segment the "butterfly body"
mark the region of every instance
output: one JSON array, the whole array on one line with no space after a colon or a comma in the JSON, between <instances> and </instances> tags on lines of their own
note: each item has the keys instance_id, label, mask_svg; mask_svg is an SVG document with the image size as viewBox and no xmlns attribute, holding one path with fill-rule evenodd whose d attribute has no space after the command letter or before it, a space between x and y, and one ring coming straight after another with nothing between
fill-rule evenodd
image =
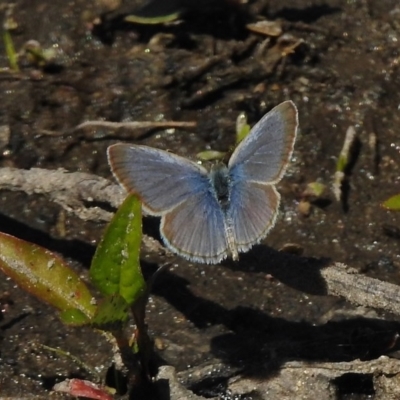
<instances>
[{"instance_id":1,"label":"butterfly body","mask_svg":"<svg viewBox=\"0 0 400 400\"><path fill-rule=\"evenodd\" d=\"M214 169L213 167L208 175L209 177L210 183L216 198L220 205L223 211L226 211L229 205L231 186L232 180L230 176L228 168L224 165L218 164Z\"/></svg>"},{"instance_id":2,"label":"butterfly body","mask_svg":"<svg viewBox=\"0 0 400 400\"><path fill-rule=\"evenodd\" d=\"M238 251L233 232L233 222L230 209L232 188L235 184L235 181L230 170L224 164L219 164L212 168L208 175L213 193L222 211L222 218L224 222L225 237L229 252L233 260L238 260Z\"/></svg>"},{"instance_id":3,"label":"butterfly body","mask_svg":"<svg viewBox=\"0 0 400 400\"><path fill-rule=\"evenodd\" d=\"M218 263L229 255L237 261L239 252L245 252L261 240L275 223L280 197L274 186L283 176L292 152L297 128L297 110L292 102L287 101L274 108L261 119L234 151L227 166L219 164L208 171L203 167L187 159L164 151L141 145L117 144L109 147L108 152L109 163L116 178L127 190L137 195L141 200L145 211L152 215L161 217L160 233L165 243L173 251L190 260L208 263Z\"/></svg>"}]
</instances>

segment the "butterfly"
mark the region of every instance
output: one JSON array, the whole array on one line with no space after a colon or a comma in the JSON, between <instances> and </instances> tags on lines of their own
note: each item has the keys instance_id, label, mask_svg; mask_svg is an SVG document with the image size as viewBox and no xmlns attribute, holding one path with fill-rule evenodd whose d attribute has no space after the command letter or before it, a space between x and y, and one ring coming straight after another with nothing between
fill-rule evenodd
<instances>
[{"instance_id":1,"label":"butterfly","mask_svg":"<svg viewBox=\"0 0 400 400\"><path fill-rule=\"evenodd\" d=\"M245 252L263 239L274 225L279 208L280 196L275 187L284 174L292 154L298 126L298 115L296 107L292 101L285 101L268 112L251 130L233 152L227 165L218 164L207 171L203 166L177 155L147 146L120 143L108 147L108 159L112 172L119 183L127 190L140 198L144 211L151 215L161 217L160 232L163 240L169 249L189 260L202 263L215 264L229 256L236 261L240 252Z\"/></svg>"}]
</instances>

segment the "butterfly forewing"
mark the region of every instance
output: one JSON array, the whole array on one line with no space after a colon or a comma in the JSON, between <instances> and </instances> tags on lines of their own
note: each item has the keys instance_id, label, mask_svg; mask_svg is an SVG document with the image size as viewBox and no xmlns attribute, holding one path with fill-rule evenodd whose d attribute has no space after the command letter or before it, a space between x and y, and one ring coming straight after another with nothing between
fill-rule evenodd
<instances>
[{"instance_id":1,"label":"butterfly forewing","mask_svg":"<svg viewBox=\"0 0 400 400\"><path fill-rule=\"evenodd\" d=\"M280 195L272 185L260 184L255 182L241 181L233 185L231 193L231 200L228 214L231 218L233 225L233 229L236 245L239 251L245 251L265 237L268 232L274 225L280 200Z\"/></svg>"},{"instance_id":2,"label":"butterfly forewing","mask_svg":"<svg viewBox=\"0 0 400 400\"><path fill-rule=\"evenodd\" d=\"M265 183L275 183L281 179L286 169L287 165L292 153L298 124L297 110L293 102L287 101L275 107L260 120L235 150L229 161L229 169L236 170L242 174L246 180Z\"/></svg>"},{"instance_id":3,"label":"butterfly forewing","mask_svg":"<svg viewBox=\"0 0 400 400\"><path fill-rule=\"evenodd\" d=\"M180 254L186 258L194 261L213 264L219 262L227 256L227 242L225 237L224 224L224 215L214 195L208 190L190 198L179 205L162 217L161 226L161 233L166 243L171 250Z\"/></svg>"},{"instance_id":4,"label":"butterfly forewing","mask_svg":"<svg viewBox=\"0 0 400 400\"><path fill-rule=\"evenodd\" d=\"M121 144L117 144L109 147L108 152L108 158L113 172L118 181L130 192L138 195L142 202L146 211L153 215L162 215L194 195L201 192L208 188L209 182L204 168L186 159L164 151L145 146Z\"/></svg>"}]
</instances>

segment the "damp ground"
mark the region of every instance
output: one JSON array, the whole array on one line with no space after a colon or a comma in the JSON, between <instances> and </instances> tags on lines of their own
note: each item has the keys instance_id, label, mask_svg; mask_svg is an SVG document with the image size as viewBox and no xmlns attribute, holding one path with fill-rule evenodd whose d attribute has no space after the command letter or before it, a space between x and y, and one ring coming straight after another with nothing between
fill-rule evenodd
<instances>
[{"instance_id":1,"label":"damp ground","mask_svg":"<svg viewBox=\"0 0 400 400\"><path fill-rule=\"evenodd\" d=\"M281 249L295 249L299 262L328 260L340 261L370 276L400 285L400 215L381 208L381 202L400 191L400 53L400 7L397 0L367 1L251 1L240 7L229 2L199 3L196 10L189 8L180 21L165 25L131 25L120 22L118 14L126 11L117 9L98 24L103 8L93 1L21 0L10 10L8 1L0 5L3 18L8 11L17 26L10 32L17 51L33 40L52 53L52 61L44 64L29 57L21 57L19 74L5 70L0 73L0 136L1 166L29 169L33 167L90 172L112 179L106 159L106 147L119 141L130 141L168 150L195 160L196 153L208 149L227 151L234 143L236 117L243 111L252 125L266 112L284 100L292 99L299 109L300 129L292 161L285 178L277 185L283 199L276 225L264 242L235 263L228 261L216 266L199 265L165 254L142 254L143 268L149 273L167 261L173 266L156 281L148 310L149 329L156 342L160 358L180 371L206 363L221 362L228 368L251 369L268 358L342 361L373 358L389 352L384 339L398 331L397 317L348 304L342 299L302 292L295 283L282 281L276 271L288 262ZM48 395L53 384L67 377L89 377L68 359L41 350L40 344L61 348L79 356L105 374L110 365L111 346L87 329L64 328L53 310L18 289L13 282L5 278L0 280L0 300L3 312L0 322L0 393L5 396ZM1 191L0 230L58 251L84 276L105 224L83 222L41 196ZM195 121L197 128L134 131L122 128L111 133L105 127L73 132L74 127L85 120L130 121ZM331 189L338 158L348 127L354 126L357 136L353 163L349 169L344 202L337 202ZM245 25L263 19L274 20L283 31L276 37L249 31ZM309 182L326 184L326 190L319 200L298 207ZM5 68L9 66L4 47L0 46L0 65ZM153 220L144 227L157 238ZM366 394L355 383L348 393Z\"/></svg>"}]
</instances>

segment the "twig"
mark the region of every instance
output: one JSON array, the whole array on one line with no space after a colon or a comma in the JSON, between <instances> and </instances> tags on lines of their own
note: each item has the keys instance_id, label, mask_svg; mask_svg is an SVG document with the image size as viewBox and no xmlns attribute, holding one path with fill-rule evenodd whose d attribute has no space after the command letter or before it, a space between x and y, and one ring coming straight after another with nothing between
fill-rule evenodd
<instances>
[{"instance_id":1,"label":"twig","mask_svg":"<svg viewBox=\"0 0 400 400\"><path fill-rule=\"evenodd\" d=\"M400 289L398 285L393 284L358 274L356 270L352 269L341 263L335 263L331 266L321 270L321 275L325 280L327 287L327 294L343 297L350 302L357 305L361 305L365 307L371 307L383 310L400 316Z\"/></svg>"},{"instance_id":2,"label":"twig","mask_svg":"<svg viewBox=\"0 0 400 400\"><path fill-rule=\"evenodd\" d=\"M192 128L196 127L196 122L192 121L187 122L183 121L161 121L157 122L149 121L134 121L122 122L100 121L86 121L74 127L74 130L78 130L83 129L89 127L97 127L115 129L125 128L130 129L137 129L144 128L148 129L159 128Z\"/></svg>"},{"instance_id":3,"label":"twig","mask_svg":"<svg viewBox=\"0 0 400 400\"><path fill-rule=\"evenodd\" d=\"M369 361L356 360L348 362L317 362L291 361L280 366L279 372L265 379L244 376L235 376L228 381L228 389L235 398L241 395L245 396L249 393L255 393L260 394L258 398L265 400L273 398L279 399L300 398L304 399L317 398L333 399L337 397L337 379L350 374L358 375L366 381L370 380L374 388L374 399L399 399L398 379L397 377L400 371L400 361L382 356L377 359ZM312 397L308 396L312 387Z\"/></svg>"},{"instance_id":4,"label":"twig","mask_svg":"<svg viewBox=\"0 0 400 400\"><path fill-rule=\"evenodd\" d=\"M0 190L21 191L30 195L35 194L43 194L69 212L74 214L81 219L86 221L107 222L111 219L113 213L109 211L110 206L116 209L123 201L126 195L123 189L118 185L104 178L92 174L77 172L69 172L63 169L51 170L36 168L30 170L26 170L10 168L0 168ZM143 235L143 243L147 251L156 253L160 252L168 252L168 250L162 247L159 242L149 236Z\"/></svg>"},{"instance_id":5,"label":"twig","mask_svg":"<svg viewBox=\"0 0 400 400\"><path fill-rule=\"evenodd\" d=\"M109 136L114 136L113 131L122 128L136 130L141 130L130 135L130 139L137 139L144 135L142 129L163 129L174 128L178 129L193 128L197 127L197 123L193 121L161 121L157 122L151 121L139 121L117 122L94 120L96 121L86 121L72 128L65 131L56 131L44 129L39 131L39 135L45 136L56 137L70 135L74 132L79 130L83 130L86 128L105 128L111 130L109 133L105 132L101 134L101 140ZM83 137L89 140L94 140L98 138L93 136L91 131L87 133L83 132Z\"/></svg>"},{"instance_id":6,"label":"twig","mask_svg":"<svg viewBox=\"0 0 400 400\"><path fill-rule=\"evenodd\" d=\"M100 382L101 380L98 372L92 367L79 358L75 356L68 351L63 350L58 348L51 347L43 344L39 344L38 346L45 350L47 350L56 354L70 359L75 363L81 368L88 372L90 375L96 379L96 382Z\"/></svg>"},{"instance_id":7,"label":"twig","mask_svg":"<svg viewBox=\"0 0 400 400\"><path fill-rule=\"evenodd\" d=\"M319 260L275 252L271 255L271 251L266 249L266 254L258 256L264 259L270 258L268 265L259 266L259 261L250 267L256 270L261 270L265 273L269 273L283 283L305 293L322 296L331 295L344 298L350 303L383 310L400 316L400 286L386 282L360 274L356 270L338 262L330 262L327 260Z\"/></svg>"},{"instance_id":8,"label":"twig","mask_svg":"<svg viewBox=\"0 0 400 400\"><path fill-rule=\"evenodd\" d=\"M42 194L46 195L53 201L59 204L66 210L75 214L80 218L84 220L103 221L108 221L112 218L112 213L100 207L100 203L106 203L116 208L122 203L124 196L123 190L117 185L106 179L90 174L78 172L70 173L62 169L54 170L50 170L35 168L28 170L9 168L0 168L0 189L4 189L14 191L22 191L28 194Z\"/></svg>"},{"instance_id":9,"label":"twig","mask_svg":"<svg viewBox=\"0 0 400 400\"><path fill-rule=\"evenodd\" d=\"M346 177L346 169L350 161L351 155L351 149L354 143L356 136L356 132L353 126L349 126L346 132L344 143L337 162L336 171L334 175L334 180L332 188L335 197L337 201L341 200L343 196L342 186L344 181Z\"/></svg>"}]
</instances>

